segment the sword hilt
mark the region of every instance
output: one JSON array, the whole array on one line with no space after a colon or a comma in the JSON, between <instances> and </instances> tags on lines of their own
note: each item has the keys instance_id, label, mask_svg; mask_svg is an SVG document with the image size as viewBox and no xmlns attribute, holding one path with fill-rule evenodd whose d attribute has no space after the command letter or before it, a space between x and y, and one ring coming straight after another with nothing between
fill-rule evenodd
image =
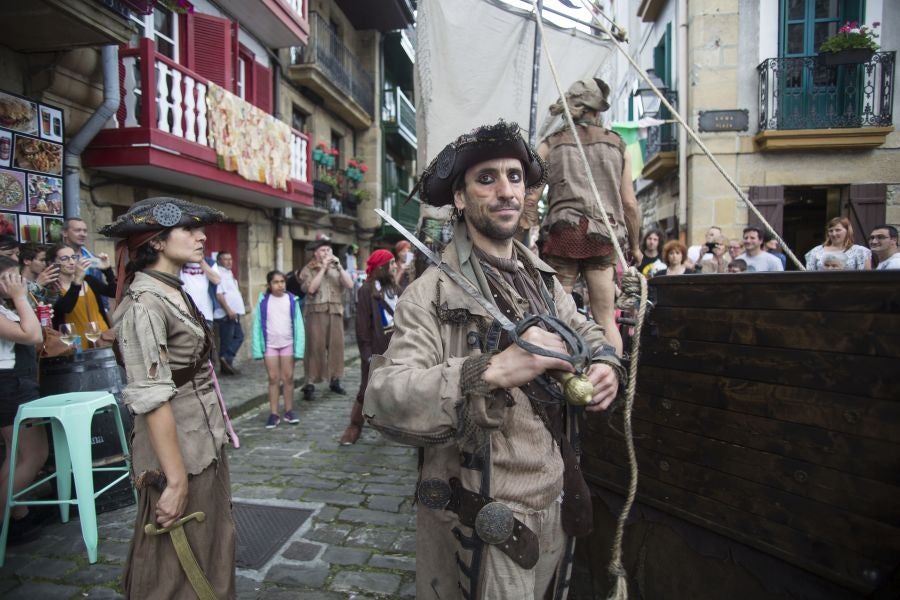
<instances>
[{"instance_id":1,"label":"sword hilt","mask_svg":"<svg viewBox=\"0 0 900 600\"><path fill-rule=\"evenodd\" d=\"M187 522L195 519L199 522L205 521L206 517L205 513L201 511L198 511L179 519L171 526L164 528L158 528L152 523L145 524L144 531L146 535L161 535L169 532L174 529L181 527Z\"/></svg>"}]
</instances>

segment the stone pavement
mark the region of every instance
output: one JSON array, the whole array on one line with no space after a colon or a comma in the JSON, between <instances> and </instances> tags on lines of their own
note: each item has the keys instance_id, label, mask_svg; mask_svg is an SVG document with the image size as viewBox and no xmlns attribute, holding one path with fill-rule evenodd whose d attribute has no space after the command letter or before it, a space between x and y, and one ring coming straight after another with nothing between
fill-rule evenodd
<instances>
[{"instance_id":1,"label":"stone pavement","mask_svg":"<svg viewBox=\"0 0 900 600\"><path fill-rule=\"evenodd\" d=\"M348 396L336 396L320 383L315 402L294 401L301 423L295 426L282 423L273 430L266 430L265 370L261 362L239 364L241 377L223 377L220 381L242 445L240 449L229 448L233 499L313 510L313 514L260 570L237 570L238 598L321 600L415 597L415 516L411 503L416 477L416 450L390 443L368 428L355 446L343 447L337 445L359 384L359 364L355 354L355 344L348 344L348 367L343 381ZM0 598L42 600L122 597L119 580L133 526L135 511L133 506L99 515L99 562L89 565L77 520L46 525L36 541L9 548L6 564L0 571Z\"/></svg>"}]
</instances>

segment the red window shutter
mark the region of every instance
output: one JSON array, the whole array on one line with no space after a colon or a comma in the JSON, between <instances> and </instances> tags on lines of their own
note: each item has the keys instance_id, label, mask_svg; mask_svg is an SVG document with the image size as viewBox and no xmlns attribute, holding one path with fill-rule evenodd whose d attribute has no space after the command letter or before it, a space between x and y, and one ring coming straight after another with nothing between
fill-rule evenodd
<instances>
[{"instance_id":1,"label":"red window shutter","mask_svg":"<svg viewBox=\"0 0 900 600\"><path fill-rule=\"evenodd\" d=\"M784 198L784 186L751 186L749 190L749 200L759 211L772 227L776 233L783 236ZM761 229L766 233L766 228L753 212L749 212L748 217L749 225Z\"/></svg>"},{"instance_id":2,"label":"red window shutter","mask_svg":"<svg viewBox=\"0 0 900 600\"><path fill-rule=\"evenodd\" d=\"M205 226L204 230L206 237L205 250L205 254L210 257L213 252L219 252L226 251L232 253L233 263L232 271L236 278L239 276L239 267L241 263L241 257L238 251L238 232L237 225L232 223L222 223L218 224L210 225Z\"/></svg>"},{"instance_id":3,"label":"red window shutter","mask_svg":"<svg viewBox=\"0 0 900 600\"><path fill-rule=\"evenodd\" d=\"M876 226L884 223L886 219L886 184L855 184L850 186L849 195L846 212L854 230L854 243L866 246L868 236Z\"/></svg>"},{"instance_id":4,"label":"red window shutter","mask_svg":"<svg viewBox=\"0 0 900 600\"><path fill-rule=\"evenodd\" d=\"M233 91L234 56L233 51L232 24L228 19L197 13L190 13L188 17L187 25L188 49L188 68L229 91Z\"/></svg>"},{"instance_id":5,"label":"red window shutter","mask_svg":"<svg viewBox=\"0 0 900 600\"><path fill-rule=\"evenodd\" d=\"M273 109L273 91L272 70L253 60L253 98L252 102L258 107L264 111L271 114Z\"/></svg>"}]
</instances>

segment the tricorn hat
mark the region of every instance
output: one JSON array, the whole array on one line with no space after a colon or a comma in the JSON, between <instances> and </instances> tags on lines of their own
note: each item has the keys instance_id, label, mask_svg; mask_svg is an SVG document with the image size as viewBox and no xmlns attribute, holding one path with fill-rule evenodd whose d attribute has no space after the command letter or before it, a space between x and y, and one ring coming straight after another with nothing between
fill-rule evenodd
<instances>
[{"instance_id":1,"label":"tricorn hat","mask_svg":"<svg viewBox=\"0 0 900 600\"><path fill-rule=\"evenodd\" d=\"M526 187L530 188L546 183L547 166L521 135L518 125L500 120L497 124L480 127L467 134L462 135L444 148L423 172L413 194L418 190L422 201L435 206L443 206L453 202L453 184L469 167L484 161L500 158L514 158L520 160L522 164Z\"/></svg>"},{"instance_id":2,"label":"tricorn hat","mask_svg":"<svg viewBox=\"0 0 900 600\"><path fill-rule=\"evenodd\" d=\"M318 250L321 246L332 246L332 241L327 236L321 235L316 239L306 244L305 250L310 251L314 251Z\"/></svg>"},{"instance_id":3,"label":"tricorn hat","mask_svg":"<svg viewBox=\"0 0 900 600\"><path fill-rule=\"evenodd\" d=\"M565 94L565 98L570 107L583 106L589 109L601 112L609 110L610 106L608 100L610 88L601 78L584 78L573 83ZM561 97L549 109L551 115L557 115L563 112Z\"/></svg>"},{"instance_id":4,"label":"tricorn hat","mask_svg":"<svg viewBox=\"0 0 900 600\"><path fill-rule=\"evenodd\" d=\"M196 227L225 221L225 215L220 211L184 200L171 197L152 197L137 202L113 222L100 228L100 234L108 237L123 238L136 234L178 227Z\"/></svg>"}]
</instances>

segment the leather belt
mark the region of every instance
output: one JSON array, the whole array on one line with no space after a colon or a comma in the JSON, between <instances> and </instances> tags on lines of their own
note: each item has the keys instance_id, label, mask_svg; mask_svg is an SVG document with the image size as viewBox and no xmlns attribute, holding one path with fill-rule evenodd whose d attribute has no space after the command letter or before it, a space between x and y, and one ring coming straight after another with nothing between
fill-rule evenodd
<instances>
[{"instance_id":1,"label":"leather belt","mask_svg":"<svg viewBox=\"0 0 900 600\"><path fill-rule=\"evenodd\" d=\"M424 506L437 510L443 509L456 513L461 524L473 529L480 540L497 547L518 565L524 569L531 569L537 564L539 557L539 544L537 535L518 519L514 517L511 509L489 497L464 489L459 479L451 478L449 483L440 479L427 479L420 482L417 488L417 497Z\"/></svg>"}]
</instances>

